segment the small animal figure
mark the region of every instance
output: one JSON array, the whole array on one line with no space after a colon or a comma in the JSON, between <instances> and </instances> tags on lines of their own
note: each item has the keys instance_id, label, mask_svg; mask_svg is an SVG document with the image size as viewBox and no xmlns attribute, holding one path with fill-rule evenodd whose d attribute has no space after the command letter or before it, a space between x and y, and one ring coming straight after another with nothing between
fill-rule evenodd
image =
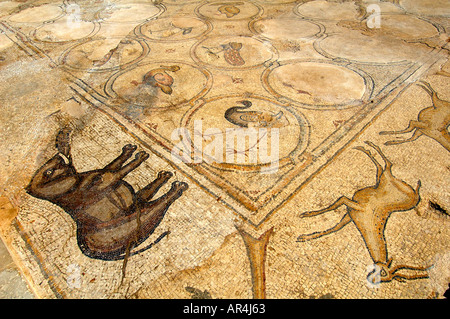
<instances>
[{"instance_id":1,"label":"small animal figure","mask_svg":"<svg viewBox=\"0 0 450 319\"><path fill-rule=\"evenodd\" d=\"M416 207L420 199L419 195L420 181L418 181L416 189L392 175L392 164L385 156L379 147L370 142L364 142L375 149L385 162L384 169L378 162L369 150L362 147L355 148L362 151L373 161L377 168L376 184L356 191L351 199L343 196L327 208L302 214L301 217L313 217L334 210L343 205L347 206L347 212L338 224L327 230L299 236L297 241L302 242L318 238L338 231L351 222L356 226L362 236L371 257L376 267L367 277L368 281L373 284L380 282L388 282L394 279L401 281L414 279L429 278L425 271L429 267L414 267L403 265L392 267L392 258L388 258L387 246L384 233L387 221L392 213L402 211L407 211ZM417 274L401 273L402 270L410 270L420 272Z\"/></svg>"},{"instance_id":2,"label":"small animal figure","mask_svg":"<svg viewBox=\"0 0 450 319\"><path fill-rule=\"evenodd\" d=\"M92 65L95 67L100 67L104 65L108 62L114 60L118 65L119 63L121 53L123 50L124 46L131 43L132 42L126 39L122 39L117 46L108 51L102 58L98 59L92 61Z\"/></svg>"},{"instance_id":3,"label":"small animal figure","mask_svg":"<svg viewBox=\"0 0 450 319\"><path fill-rule=\"evenodd\" d=\"M173 91L172 84L173 86L174 81L173 77L168 74L167 71L176 72L180 70L180 67L176 65L170 66L162 66L159 68L154 69L146 73L143 78L142 82L133 81L132 83L135 85L141 85L139 84L149 85L153 87L160 88L162 92L166 94L171 95Z\"/></svg>"},{"instance_id":4,"label":"small animal figure","mask_svg":"<svg viewBox=\"0 0 450 319\"><path fill-rule=\"evenodd\" d=\"M220 59L219 53L223 52L224 60L229 64L233 66L241 66L245 64L245 60L242 57L239 52L243 46L242 43L234 42L229 42L229 43L214 47L210 48L203 46L206 50L209 57L215 59Z\"/></svg>"},{"instance_id":5,"label":"small animal figure","mask_svg":"<svg viewBox=\"0 0 450 319\"><path fill-rule=\"evenodd\" d=\"M414 141L423 135L430 137L441 144L446 149L450 152L450 135L448 131L448 128L450 124L450 102L440 99L429 83L423 81L419 84L431 97L433 105L424 109L419 112L417 121L411 120L408 127L406 129L398 131L383 131L379 133L380 135L395 134L403 134L415 131L409 139L394 140L386 142L385 145L392 145Z\"/></svg>"},{"instance_id":6,"label":"small animal figure","mask_svg":"<svg viewBox=\"0 0 450 319\"><path fill-rule=\"evenodd\" d=\"M156 30L149 29L146 31L153 35L158 36L161 38L168 38L172 37L176 35L183 35L183 36L191 33L193 29L193 27L180 27L175 25L172 21L168 26L162 29Z\"/></svg>"},{"instance_id":7,"label":"small animal figure","mask_svg":"<svg viewBox=\"0 0 450 319\"><path fill-rule=\"evenodd\" d=\"M241 56L239 51L240 51L242 47L242 43L234 42L230 42L230 43L222 45L221 46L224 52L224 58L228 64L235 66L241 66L245 64L244 60Z\"/></svg>"},{"instance_id":8,"label":"small animal figure","mask_svg":"<svg viewBox=\"0 0 450 319\"><path fill-rule=\"evenodd\" d=\"M116 51L118 50L118 46L116 46L116 47L112 49L100 59L94 60L93 59L92 64L94 67L98 67L102 66L108 62Z\"/></svg>"},{"instance_id":9,"label":"small animal figure","mask_svg":"<svg viewBox=\"0 0 450 319\"><path fill-rule=\"evenodd\" d=\"M297 94L305 94L311 96L312 96L309 92L299 89L295 88L293 85L288 83L282 82L283 85L292 89L296 91Z\"/></svg>"},{"instance_id":10,"label":"small animal figure","mask_svg":"<svg viewBox=\"0 0 450 319\"><path fill-rule=\"evenodd\" d=\"M252 127L272 127L276 125L283 115L283 112L281 111L274 115L266 113L259 111L242 111L251 107L252 103L247 100L237 102L243 104L243 106L235 106L230 108L226 110L224 117L231 123L245 128Z\"/></svg>"},{"instance_id":11,"label":"small animal figure","mask_svg":"<svg viewBox=\"0 0 450 319\"><path fill-rule=\"evenodd\" d=\"M129 144L124 146L121 154L104 168L81 173L77 172L73 164L70 149L69 138L70 130L63 129L58 132L56 139L57 153L37 170L26 189L27 193L35 197L49 201L60 207L72 217L77 227L77 242L82 252L88 257L105 260L115 260L126 259L130 254L130 250L144 242L154 231L160 223L171 205L179 198L189 186L183 182L173 182L170 190L159 198L151 201L153 197L161 187L172 177L172 173L163 171L159 172L155 180L136 193L131 185L122 179L141 164L150 156L143 151L137 153L131 162L124 164L132 155L137 147Z\"/></svg>"},{"instance_id":12,"label":"small animal figure","mask_svg":"<svg viewBox=\"0 0 450 319\"><path fill-rule=\"evenodd\" d=\"M244 4L241 2L237 2L239 3L230 3L222 5L218 8L218 10L221 14L225 14L227 18L231 18L240 13L240 9L235 5L240 5Z\"/></svg>"}]
</instances>

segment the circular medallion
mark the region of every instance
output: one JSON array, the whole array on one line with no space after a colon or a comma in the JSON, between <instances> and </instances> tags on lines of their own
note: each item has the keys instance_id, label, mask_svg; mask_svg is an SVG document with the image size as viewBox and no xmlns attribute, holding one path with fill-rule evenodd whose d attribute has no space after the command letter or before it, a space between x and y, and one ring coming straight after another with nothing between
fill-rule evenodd
<instances>
[{"instance_id":1,"label":"circular medallion","mask_svg":"<svg viewBox=\"0 0 450 319\"><path fill-rule=\"evenodd\" d=\"M450 14L450 8L448 0L399 0L400 6L404 8L408 12L429 16L444 16L448 17Z\"/></svg>"},{"instance_id":2,"label":"circular medallion","mask_svg":"<svg viewBox=\"0 0 450 319\"><path fill-rule=\"evenodd\" d=\"M98 32L99 28L99 24L93 22L83 21L75 21L69 17L65 17L55 21L51 23L46 23L36 29L32 32L32 36L37 40L41 42L56 43L62 43L80 40L94 35Z\"/></svg>"},{"instance_id":3,"label":"circular medallion","mask_svg":"<svg viewBox=\"0 0 450 319\"><path fill-rule=\"evenodd\" d=\"M183 139L188 149L194 149L196 153L195 157L201 156L203 161L217 168L225 170L254 171L260 170L275 163L281 166L287 163L291 163L293 158L297 158L305 149L308 143L309 130L306 118L300 113L264 97L256 96L228 95L230 96L221 96L207 100L203 103L194 107L185 114L180 125L185 128L188 133Z\"/></svg>"},{"instance_id":4,"label":"circular medallion","mask_svg":"<svg viewBox=\"0 0 450 319\"><path fill-rule=\"evenodd\" d=\"M184 62L170 61L162 61L143 64L132 69L119 72L112 76L106 83L105 90L108 95L120 105L124 102L128 105L132 105L148 109L160 110L168 108L173 108L190 102L202 96L207 93L211 85L211 78L208 72L190 64Z\"/></svg>"},{"instance_id":5,"label":"circular medallion","mask_svg":"<svg viewBox=\"0 0 450 319\"><path fill-rule=\"evenodd\" d=\"M200 17L213 19L230 21L252 19L262 14L263 10L260 6L254 3L246 1L220 1L208 3L203 4L196 8L196 12Z\"/></svg>"},{"instance_id":6,"label":"circular medallion","mask_svg":"<svg viewBox=\"0 0 450 319\"><path fill-rule=\"evenodd\" d=\"M348 29L347 32L330 35L317 40L314 44L315 49L321 54L326 57L332 59L340 58L350 61L371 64L382 64L403 63L416 60L427 53L428 48L418 48L407 43L403 40L385 36L373 36L365 35L360 32Z\"/></svg>"},{"instance_id":7,"label":"circular medallion","mask_svg":"<svg viewBox=\"0 0 450 319\"><path fill-rule=\"evenodd\" d=\"M358 105L367 100L370 96L373 88L373 84L370 78L361 71L350 67L318 60L312 61L292 60L294 61L286 61L272 68L266 70L263 76L263 84L268 91L278 98L284 98L294 105L314 109L333 109L351 107Z\"/></svg>"},{"instance_id":8,"label":"circular medallion","mask_svg":"<svg viewBox=\"0 0 450 319\"><path fill-rule=\"evenodd\" d=\"M253 31L263 37L273 40L286 40L290 41L316 39L322 32L321 26L310 21L290 18L288 19L276 19L266 18L264 19L258 20L250 24Z\"/></svg>"},{"instance_id":9,"label":"circular medallion","mask_svg":"<svg viewBox=\"0 0 450 319\"><path fill-rule=\"evenodd\" d=\"M432 24L420 18L411 15L403 14L381 14L379 18L380 25L379 29L374 28L369 30L375 33L379 31L385 34L409 41L423 39L433 37L439 35L439 30ZM367 25L368 21L367 19L361 23Z\"/></svg>"},{"instance_id":10,"label":"circular medallion","mask_svg":"<svg viewBox=\"0 0 450 319\"><path fill-rule=\"evenodd\" d=\"M303 18L311 19L340 21L341 20L352 20L356 19L360 16L360 12L358 7L353 1L339 3L337 2L330 2L323 0L319 0L299 4L294 10L294 14L295 13Z\"/></svg>"},{"instance_id":11,"label":"circular medallion","mask_svg":"<svg viewBox=\"0 0 450 319\"><path fill-rule=\"evenodd\" d=\"M198 43L192 49L192 56L197 63L221 69L235 70L236 69L248 69L260 66L267 62L276 60L278 52L269 42L246 36L219 36L217 37L209 37Z\"/></svg>"},{"instance_id":12,"label":"circular medallion","mask_svg":"<svg viewBox=\"0 0 450 319\"><path fill-rule=\"evenodd\" d=\"M150 49L143 40L131 38L100 38L83 42L72 47L61 57L61 63L64 67L75 70L80 70L90 72L98 72L113 71L139 61L147 55Z\"/></svg>"},{"instance_id":13,"label":"circular medallion","mask_svg":"<svg viewBox=\"0 0 450 319\"><path fill-rule=\"evenodd\" d=\"M9 17L8 21L23 23L42 23L48 21L54 20L62 16L64 13L62 9L59 5L53 4L46 4L41 6L31 7L26 9Z\"/></svg>"},{"instance_id":14,"label":"circular medallion","mask_svg":"<svg viewBox=\"0 0 450 319\"><path fill-rule=\"evenodd\" d=\"M173 42L186 40L198 37L204 35L212 29L211 24L198 18L187 16L173 16L169 17L161 18L149 21L137 28L137 32L144 37L151 40L167 42Z\"/></svg>"},{"instance_id":15,"label":"circular medallion","mask_svg":"<svg viewBox=\"0 0 450 319\"><path fill-rule=\"evenodd\" d=\"M143 22L150 19L154 19L164 11L163 7L154 5L150 3L136 3L132 2L128 3L124 2L119 3L121 4L113 4L107 8L102 10L97 13L98 19L105 23L136 23Z\"/></svg>"}]
</instances>

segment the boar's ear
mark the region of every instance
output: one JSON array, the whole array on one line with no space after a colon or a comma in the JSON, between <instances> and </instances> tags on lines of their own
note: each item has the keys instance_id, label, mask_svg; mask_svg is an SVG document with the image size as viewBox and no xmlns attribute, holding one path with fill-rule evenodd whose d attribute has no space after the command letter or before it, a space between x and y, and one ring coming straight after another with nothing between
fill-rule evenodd
<instances>
[{"instance_id":1,"label":"boar's ear","mask_svg":"<svg viewBox=\"0 0 450 319\"><path fill-rule=\"evenodd\" d=\"M65 127L60 130L57 135L55 145L58 150L59 153L63 154L67 157L71 156L70 155L70 136L71 130L69 127Z\"/></svg>"}]
</instances>

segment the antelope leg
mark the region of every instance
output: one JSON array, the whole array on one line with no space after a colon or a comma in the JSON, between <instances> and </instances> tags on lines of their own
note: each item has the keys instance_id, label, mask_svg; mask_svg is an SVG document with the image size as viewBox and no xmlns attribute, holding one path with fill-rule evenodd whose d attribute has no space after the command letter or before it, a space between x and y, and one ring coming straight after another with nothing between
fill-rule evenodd
<instances>
[{"instance_id":1,"label":"antelope leg","mask_svg":"<svg viewBox=\"0 0 450 319\"><path fill-rule=\"evenodd\" d=\"M297 238L297 242L303 242L322 237L323 236L333 233L341 229L348 224L351 220L350 216L347 213L341 220L340 222L333 227L324 231L319 232L315 232L310 234L301 235Z\"/></svg>"},{"instance_id":2,"label":"antelope leg","mask_svg":"<svg viewBox=\"0 0 450 319\"><path fill-rule=\"evenodd\" d=\"M413 141L417 139L421 136L423 135L423 133L417 130L416 130L412 136L410 138L401 140L397 140L389 141L385 142L385 145L393 145L400 144Z\"/></svg>"},{"instance_id":3,"label":"antelope leg","mask_svg":"<svg viewBox=\"0 0 450 319\"><path fill-rule=\"evenodd\" d=\"M426 124L415 120L411 120L409 123L408 127L406 129L397 131L383 131L379 132L380 135L397 134L402 134L411 132L416 129L419 128L426 128Z\"/></svg>"},{"instance_id":4,"label":"antelope leg","mask_svg":"<svg viewBox=\"0 0 450 319\"><path fill-rule=\"evenodd\" d=\"M310 217L319 215L324 213L330 211L334 210L343 205L345 205L350 208L356 210L363 210L363 208L357 203L351 200L344 196L342 196L332 204L329 206L323 209L316 211L306 212L300 215L301 218L306 217Z\"/></svg>"}]
</instances>

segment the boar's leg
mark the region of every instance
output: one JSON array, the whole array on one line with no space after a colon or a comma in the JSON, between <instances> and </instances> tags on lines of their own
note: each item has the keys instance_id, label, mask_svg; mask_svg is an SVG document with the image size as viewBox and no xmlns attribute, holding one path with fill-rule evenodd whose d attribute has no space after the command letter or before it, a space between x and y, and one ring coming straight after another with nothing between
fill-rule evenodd
<instances>
[{"instance_id":1,"label":"boar's leg","mask_svg":"<svg viewBox=\"0 0 450 319\"><path fill-rule=\"evenodd\" d=\"M121 154L103 169L108 170L114 171L119 170L126 161L130 158L137 147L135 145L127 144L122 148L122 152Z\"/></svg>"},{"instance_id":2,"label":"boar's leg","mask_svg":"<svg viewBox=\"0 0 450 319\"><path fill-rule=\"evenodd\" d=\"M158 191L173 175L171 172L164 171L160 171L158 174L156 179L145 187L139 191L137 193L137 199L141 201L146 202L152 199L153 197Z\"/></svg>"}]
</instances>

